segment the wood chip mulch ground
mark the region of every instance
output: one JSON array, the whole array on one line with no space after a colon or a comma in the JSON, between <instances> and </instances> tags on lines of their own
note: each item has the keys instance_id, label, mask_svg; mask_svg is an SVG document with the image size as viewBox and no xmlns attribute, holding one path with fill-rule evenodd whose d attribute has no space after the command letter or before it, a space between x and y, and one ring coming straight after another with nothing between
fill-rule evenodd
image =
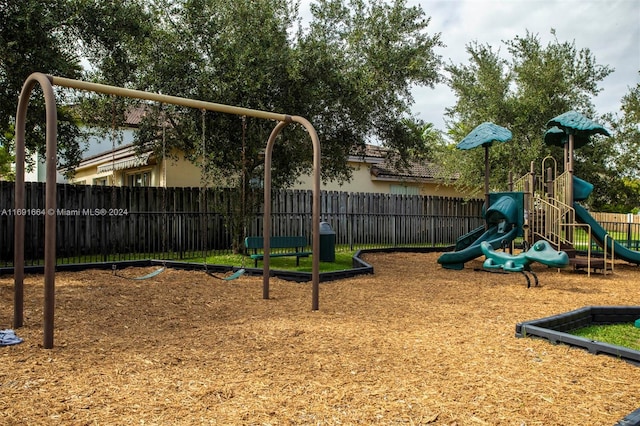
<instances>
[{"instance_id":1,"label":"wood chip mulch ground","mask_svg":"<svg viewBox=\"0 0 640 426\"><path fill-rule=\"evenodd\" d=\"M43 276L29 275L25 282L25 326L15 331L24 343L0 348L0 425L104 425L108 424L171 425L548 425L613 425L640 406L640 368L618 359L538 339L515 337L515 324L591 305L640 305L640 268L619 262L613 274L605 276L561 271L534 264L541 287L527 289L521 274L496 274L473 270L481 267L481 259L468 263L463 271L443 270L436 262L438 254L369 254L364 259L374 266L376 274L320 284L320 311L311 311L311 283L295 283L271 278L271 299L262 300L262 278L245 276L233 281L215 280L202 272L170 270L142 282L116 277L109 271L95 270L56 274L55 348L42 350L42 316ZM13 276L0 276L0 328L11 328L13 309ZM142 276L153 267L121 270L122 275Z\"/></svg>"}]
</instances>

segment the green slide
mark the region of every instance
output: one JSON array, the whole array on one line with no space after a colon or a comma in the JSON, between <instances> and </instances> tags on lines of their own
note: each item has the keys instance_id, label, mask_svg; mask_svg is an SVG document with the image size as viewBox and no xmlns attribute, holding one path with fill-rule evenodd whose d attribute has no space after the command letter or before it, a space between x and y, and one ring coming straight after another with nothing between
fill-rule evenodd
<instances>
[{"instance_id":1,"label":"green slide","mask_svg":"<svg viewBox=\"0 0 640 426\"><path fill-rule=\"evenodd\" d=\"M601 247L604 247L607 232L589 213L584 207L575 202L573 204L577 220L582 223L588 224L591 228L592 236ZM613 248L615 257L631 263L640 264L640 252L629 249L609 238L606 238L607 250L611 251ZM593 184L574 176L573 178L574 194L574 200L578 201L586 199L591 193L593 189Z\"/></svg>"},{"instance_id":2,"label":"green slide","mask_svg":"<svg viewBox=\"0 0 640 426\"><path fill-rule=\"evenodd\" d=\"M464 263L484 255L481 248L481 243L485 241L489 243L494 249L499 249L503 243L509 243L519 235L521 231L518 221L519 211L516 201L511 196L501 196L496 202L492 203L486 214L488 229L472 243L463 249L451 252L444 253L438 258L438 262L444 268L449 269L460 270L464 268Z\"/></svg>"},{"instance_id":3,"label":"green slide","mask_svg":"<svg viewBox=\"0 0 640 426\"><path fill-rule=\"evenodd\" d=\"M577 203L573 202L577 220L582 223L588 224L591 228L592 236L602 248L604 246L605 235L607 235L607 231L592 217L586 209ZM631 263L640 264L640 252L628 249L610 238L606 238L607 250L610 252L613 248L615 257Z\"/></svg>"}]
</instances>

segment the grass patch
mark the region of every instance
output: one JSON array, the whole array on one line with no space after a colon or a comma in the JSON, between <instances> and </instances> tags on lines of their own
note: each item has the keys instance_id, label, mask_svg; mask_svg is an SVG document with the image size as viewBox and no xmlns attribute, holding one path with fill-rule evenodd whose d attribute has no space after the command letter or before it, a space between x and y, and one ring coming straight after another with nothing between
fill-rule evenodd
<instances>
[{"instance_id":1,"label":"grass patch","mask_svg":"<svg viewBox=\"0 0 640 426\"><path fill-rule=\"evenodd\" d=\"M75 257L63 257L57 258L56 263L59 265L79 263L96 263L141 260L154 259L162 259L200 264L204 262L203 252L180 253L166 253L134 253L105 255L86 255ZM221 265L239 267L243 266L253 268L255 263L250 257L231 253L209 254L206 259L206 263L214 265ZM354 268L352 259L357 250L336 250L335 257L335 262L320 262L320 272L329 272ZM270 258L270 268L303 272L312 272L312 257L300 258L299 266L296 266L295 257ZM45 264L43 259L25 261L25 266L41 266ZM258 261L258 268L262 268L262 261ZM11 262L5 266L12 266Z\"/></svg>"},{"instance_id":2,"label":"grass patch","mask_svg":"<svg viewBox=\"0 0 640 426\"><path fill-rule=\"evenodd\" d=\"M640 328L635 327L633 323L625 323L621 324L601 325L594 325L578 329L571 332L571 334L588 339L620 346L640 351Z\"/></svg>"},{"instance_id":3,"label":"grass patch","mask_svg":"<svg viewBox=\"0 0 640 426\"><path fill-rule=\"evenodd\" d=\"M300 258L299 266L296 266L296 261L295 257L270 258L270 269L275 269L288 270L300 272L312 272L312 257ZM221 254L207 256L206 263L217 265L226 265L238 267L242 266L252 268L254 267L254 261L249 256L245 257L240 254ZM335 262L320 262L320 272L328 272L349 269L353 268L352 258L356 251L341 251L335 253ZM203 257L186 259L184 260L188 262L199 263L203 263ZM258 261L258 268L262 268L262 261Z\"/></svg>"}]
</instances>

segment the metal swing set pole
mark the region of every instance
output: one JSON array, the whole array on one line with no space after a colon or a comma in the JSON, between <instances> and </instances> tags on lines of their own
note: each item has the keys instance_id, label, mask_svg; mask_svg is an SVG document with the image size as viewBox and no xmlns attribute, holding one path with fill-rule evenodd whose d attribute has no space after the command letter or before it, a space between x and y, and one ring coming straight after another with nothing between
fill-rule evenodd
<instances>
[{"instance_id":1,"label":"metal swing set pole","mask_svg":"<svg viewBox=\"0 0 640 426\"><path fill-rule=\"evenodd\" d=\"M25 132L26 114L31 94L36 84L40 85L44 94L46 114L46 158L44 272L43 347L48 350L54 347L54 334L56 231L57 115L54 86L158 102L237 115L277 121L278 123L270 135L265 156L265 197L263 237L264 243L263 298L269 299L269 259L270 249L269 245L271 214L271 154L276 137L288 123L300 123L307 131L312 140L313 150L313 173L312 248L313 252L312 275L312 310L319 310L319 245L320 201L320 144L316 131L309 121L302 117L245 108L118 87L48 75L41 73L33 73L26 79L19 97L16 118L16 151L15 208L17 213L25 210ZM14 224L14 312L13 325L17 328L23 326L24 284L24 251L25 217L21 214L16 214Z\"/></svg>"}]
</instances>

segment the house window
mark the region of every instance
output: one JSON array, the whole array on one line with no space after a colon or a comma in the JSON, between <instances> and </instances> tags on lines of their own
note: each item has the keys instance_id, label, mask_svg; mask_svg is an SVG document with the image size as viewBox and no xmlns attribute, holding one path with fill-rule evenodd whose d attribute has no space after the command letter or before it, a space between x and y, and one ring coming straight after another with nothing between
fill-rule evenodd
<instances>
[{"instance_id":1,"label":"house window","mask_svg":"<svg viewBox=\"0 0 640 426\"><path fill-rule=\"evenodd\" d=\"M104 178L98 178L94 179L93 184L97 186L106 186L108 182L107 181L107 177L102 177Z\"/></svg>"},{"instance_id":2,"label":"house window","mask_svg":"<svg viewBox=\"0 0 640 426\"><path fill-rule=\"evenodd\" d=\"M128 185L132 187L147 187L151 185L151 175L149 171L145 172L136 173L128 175Z\"/></svg>"},{"instance_id":3,"label":"house window","mask_svg":"<svg viewBox=\"0 0 640 426\"><path fill-rule=\"evenodd\" d=\"M411 186L397 185L390 185L390 193L392 194L403 195L420 195L420 188Z\"/></svg>"}]
</instances>

